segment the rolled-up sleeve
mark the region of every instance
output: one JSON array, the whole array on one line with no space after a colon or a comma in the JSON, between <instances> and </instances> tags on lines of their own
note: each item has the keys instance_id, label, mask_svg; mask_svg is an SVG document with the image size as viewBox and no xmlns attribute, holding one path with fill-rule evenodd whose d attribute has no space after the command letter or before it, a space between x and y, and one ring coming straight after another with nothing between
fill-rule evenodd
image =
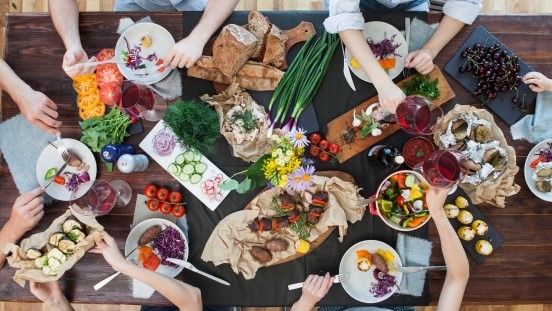
<instances>
[{"instance_id":1,"label":"rolled-up sleeve","mask_svg":"<svg viewBox=\"0 0 552 311\"><path fill-rule=\"evenodd\" d=\"M329 17L324 22L325 30L330 33L337 33L341 31L353 29L354 30L364 30L364 19L359 7L360 0L330 0L329 7Z\"/></svg>"},{"instance_id":2,"label":"rolled-up sleeve","mask_svg":"<svg viewBox=\"0 0 552 311\"><path fill-rule=\"evenodd\" d=\"M482 0L448 0L443 7L443 13L466 24L472 24L477 17L480 12L482 8Z\"/></svg>"}]
</instances>

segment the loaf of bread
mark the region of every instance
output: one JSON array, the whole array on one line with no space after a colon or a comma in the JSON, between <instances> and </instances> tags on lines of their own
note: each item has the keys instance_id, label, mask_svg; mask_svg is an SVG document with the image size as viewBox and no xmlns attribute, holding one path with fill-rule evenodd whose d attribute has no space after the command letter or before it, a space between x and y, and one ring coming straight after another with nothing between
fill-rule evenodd
<instances>
[{"instance_id":1,"label":"loaf of bread","mask_svg":"<svg viewBox=\"0 0 552 311\"><path fill-rule=\"evenodd\" d=\"M284 34L276 25L272 25L266 39L265 48L265 53L263 59L263 63L269 65L276 67L280 67L283 63L285 59L285 45L287 38Z\"/></svg>"},{"instance_id":2,"label":"loaf of bread","mask_svg":"<svg viewBox=\"0 0 552 311\"><path fill-rule=\"evenodd\" d=\"M269 22L266 17L257 11L251 11L248 16L248 30L256 37L259 42L254 52L251 56L252 58L256 58L262 55L264 51L266 38L267 38L271 26Z\"/></svg>"},{"instance_id":3,"label":"loaf of bread","mask_svg":"<svg viewBox=\"0 0 552 311\"><path fill-rule=\"evenodd\" d=\"M235 77L235 81L224 74L218 69L214 62L213 57L207 56L202 56L194 65L187 70L187 75L189 76L208 80L226 84L230 84L234 82L238 83L242 88L260 91L274 90L284 75L284 72L271 66L266 65L262 63L249 61L245 63L237 73Z\"/></svg>"},{"instance_id":4,"label":"loaf of bread","mask_svg":"<svg viewBox=\"0 0 552 311\"><path fill-rule=\"evenodd\" d=\"M213 47L213 58L215 66L225 75L230 78L234 76L246 62L255 51L258 44L257 38L247 30L235 24L229 24L223 28L221 32L215 41Z\"/></svg>"}]
</instances>

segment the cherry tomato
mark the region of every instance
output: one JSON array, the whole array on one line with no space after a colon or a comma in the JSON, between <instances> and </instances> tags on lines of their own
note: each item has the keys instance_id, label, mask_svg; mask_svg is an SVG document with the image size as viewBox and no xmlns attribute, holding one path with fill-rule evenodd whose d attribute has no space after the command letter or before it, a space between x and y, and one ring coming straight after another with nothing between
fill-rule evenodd
<instances>
[{"instance_id":1,"label":"cherry tomato","mask_svg":"<svg viewBox=\"0 0 552 311\"><path fill-rule=\"evenodd\" d=\"M322 152L318 157L320 161L325 162L329 161L330 159L330 155L326 152Z\"/></svg>"},{"instance_id":2,"label":"cherry tomato","mask_svg":"<svg viewBox=\"0 0 552 311\"><path fill-rule=\"evenodd\" d=\"M329 143L326 139L322 140L318 143L318 147L325 151L326 150L328 150Z\"/></svg>"},{"instance_id":3,"label":"cherry tomato","mask_svg":"<svg viewBox=\"0 0 552 311\"><path fill-rule=\"evenodd\" d=\"M168 196L168 200L172 203L180 203L182 199L182 194L178 191L171 191Z\"/></svg>"},{"instance_id":4,"label":"cherry tomato","mask_svg":"<svg viewBox=\"0 0 552 311\"><path fill-rule=\"evenodd\" d=\"M163 201L167 201L166 200L169 194L169 190L166 188L162 187L157 190L156 195L155 197L159 200Z\"/></svg>"},{"instance_id":5,"label":"cherry tomato","mask_svg":"<svg viewBox=\"0 0 552 311\"><path fill-rule=\"evenodd\" d=\"M396 202L398 206L402 208L404 204L404 197L402 195L398 195L396 199Z\"/></svg>"},{"instance_id":6,"label":"cherry tomato","mask_svg":"<svg viewBox=\"0 0 552 311\"><path fill-rule=\"evenodd\" d=\"M331 154L335 155L339 152L340 148L339 145L335 144L336 143L331 143L328 147L328 149Z\"/></svg>"},{"instance_id":7,"label":"cherry tomato","mask_svg":"<svg viewBox=\"0 0 552 311\"><path fill-rule=\"evenodd\" d=\"M174 205L169 203L164 202L160 202L159 205L159 210L164 214L170 214L172 212Z\"/></svg>"},{"instance_id":8,"label":"cherry tomato","mask_svg":"<svg viewBox=\"0 0 552 311\"><path fill-rule=\"evenodd\" d=\"M154 185L152 184L150 184L146 186L144 190L144 195L149 198L154 198L156 194L158 188Z\"/></svg>"},{"instance_id":9,"label":"cherry tomato","mask_svg":"<svg viewBox=\"0 0 552 311\"><path fill-rule=\"evenodd\" d=\"M309 154L314 157L318 157L319 156L321 151L317 146L313 145L312 144L309 148Z\"/></svg>"},{"instance_id":10,"label":"cherry tomato","mask_svg":"<svg viewBox=\"0 0 552 311\"><path fill-rule=\"evenodd\" d=\"M66 181L64 177L59 175L57 175L56 177L55 175L53 182L60 185L65 185Z\"/></svg>"},{"instance_id":11,"label":"cherry tomato","mask_svg":"<svg viewBox=\"0 0 552 311\"><path fill-rule=\"evenodd\" d=\"M148 210L155 211L159 210L159 204L160 202L154 199L149 199L147 203Z\"/></svg>"},{"instance_id":12,"label":"cherry tomato","mask_svg":"<svg viewBox=\"0 0 552 311\"><path fill-rule=\"evenodd\" d=\"M321 135L317 133L314 133L310 135L309 140L311 144L316 145L320 142L321 138Z\"/></svg>"},{"instance_id":13,"label":"cherry tomato","mask_svg":"<svg viewBox=\"0 0 552 311\"><path fill-rule=\"evenodd\" d=\"M185 213L186 211L184 206L182 205L175 205L173 210L172 213L176 218L181 217L186 214Z\"/></svg>"}]
</instances>

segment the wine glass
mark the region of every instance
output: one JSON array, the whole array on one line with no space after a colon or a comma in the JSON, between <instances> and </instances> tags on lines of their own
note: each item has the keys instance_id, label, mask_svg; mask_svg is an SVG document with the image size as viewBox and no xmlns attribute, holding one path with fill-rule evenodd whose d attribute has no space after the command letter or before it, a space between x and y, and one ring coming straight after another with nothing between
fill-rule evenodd
<instances>
[{"instance_id":1,"label":"wine glass","mask_svg":"<svg viewBox=\"0 0 552 311\"><path fill-rule=\"evenodd\" d=\"M443 189L453 187L449 193L453 193L456 189L454 186L464 178L468 172L469 168L468 158L460 152L455 150L437 150L431 154L429 158L425 161L417 164L414 168L414 170L420 172L432 186Z\"/></svg>"},{"instance_id":2,"label":"wine glass","mask_svg":"<svg viewBox=\"0 0 552 311\"><path fill-rule=\"evenodd\" d=\"M129 115L139 118L143 118L149 121L158 121L163 117L167 106L165 100L146 85L131 81L125 80L122 87L123 90L122 95L122 99L120 103L121 108Z\"/></svg>"},{"instance_id":3,"label":"wine glass","mask_svg":"<svg viewBox=\"0 0 552 311\"><path fill-rule=\"evenodd\" d=\"M438 106L431 108L432 104L429 100L424 97L416 95L412 95L406 97L399 105L396 110L396 117L397 121L403 130L412 134L419 135L428 135L433 133L433 129L437 122L443 115L442 109Z\"/></svg>"},{"instance_id":4,"label":"wine glass","mask_svg":"<svg viewBox=\"0 0 552 311\"><path fill-rule=\"evenodd\" d=\"M70 198L71 204L75 204L79 207L75 207L76 211L85 215L101 216L108 213L116 206L121 207L126 205L130 202L132 195L132 190L130 186L127 182L120 180L115 180L110 183L99 179L95 180L90 188L85 195L78 198L75 196L76 192L72 193Z\"/></svg>"}]
</instances>

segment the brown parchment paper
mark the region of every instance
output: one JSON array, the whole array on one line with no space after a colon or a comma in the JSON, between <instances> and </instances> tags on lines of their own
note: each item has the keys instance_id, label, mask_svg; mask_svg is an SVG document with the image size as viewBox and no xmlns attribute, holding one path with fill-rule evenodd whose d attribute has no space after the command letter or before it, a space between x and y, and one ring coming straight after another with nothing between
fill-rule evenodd
<instances>
[{"instance_id":1,"label":"brown parchment paper","mask_svg":"<svg viewBox=\"0 0 552 311\"><path fill-rule=\"evenodd\" d=\"M449 122L460 117L461 113L467 113L488 121L491 123L491 140L495 140L499 141L499 145L507 151L507 163L502 172L497 178L494 178L492 173L484 180L480 184L476 185L465 183L460 183L459 186L466 192L473 204L486 203L503 208L505 207L505 198L513 195L519 192L520 186L514 183L514 178L520 169L516 164L516 160L515 149L508 145L501 129L497 126L491 113L484 109L478 109L472 106L466 105L456 105L453 110L449 111L436 126L434 134L434 143L441 149L445 149L439 138L442 134L446 132Z\"/></svg>"},{"instance_id":2,"label":"brown parchment paper","mask_svg":"<svg viewBox=\"0 0 552 311\"><path fill-rule=\"evenodd\" d=\"M276 215L271 204L273 196L283 191L274 187L262 193L251 202L251 210L243 210L230 214L217 225L206 244L201 257L203 261L212 261L216 266L228 262L236 274L242 273L246 279L254 278L257 270L263 266L269 266L296 254L295 243L299 240L299 236L289 228L281 229L277 232L251 232L247 225L259 217L270 217ZM342 180L336 177L331 178L319 176L313 178L314 185L307 190L312 193L323 189L325 183L329 198L326 209L322 215L319 222L310 232L309 241L313 241L333 226L337 226L339 233L339 241L342 241L347 232L348 222L354 223L362 218L365 212L365 206L356 206L356 202L362 198L358 193L359 189L353 184ZM274 238L280 238L288 241L289 245L286 251L278 252L272 252L273 259L265 264L261 264L250 255L249 250L254 245L262 246L265 242Z\"/></svg>"},{"instance_id":3,"label":"brown parchment paper","mask_svg":"<svg viewBox=\"0 0 552 311\"><path fill-rule=\"evenodd\" d=\"M240 158L248 162L253 162L268 152L272 146L272 141L267 135L269 127L267 115L264 108L256 103L250 95L250 94L241 89L237 83L233 83L224 91L217 95L209 96L207 93L200 98L214 107L219 116L219 125L221 134L226 138L231 148L233 155ZM259 129L258 135L252 141L244 140L240 142L238 136L232 131L227 130L224 125L227 120L227 112L236 105L251 109L263 114L258 123Z\"/></svg>"},{"instance_id":4,"label":"brown parchment paper","mask_svg":"<svg viewBox=\"0 0 552 311\"><path fill-rule=\"evenodd\" d=\"M84 256L87 251L94 246L96 239L102 236L104 229L96 220L94 216L86 216L75 212L71 205L68 210L62 215L55 219L47 230L33 235L21 241L20 245L16 245L12 243L7 244L3 249L4 254L12 253L6 258L10 266L18 269L13 278L20 286L24 287L27 280L43 283L58 280L67 271L72 268L77 261ZM61 264L57 275L51 276L44 275L40 269L36 268L33 261L27 258L26 253L28 249L33 247L49 251L54 247L48 243L51 235L56 232L62 231L62 224L71 214L87 227L85 231L87 235L85 239L76 245L75 253L67 256L67 261Z\"/></svg>"}]
</instances>

